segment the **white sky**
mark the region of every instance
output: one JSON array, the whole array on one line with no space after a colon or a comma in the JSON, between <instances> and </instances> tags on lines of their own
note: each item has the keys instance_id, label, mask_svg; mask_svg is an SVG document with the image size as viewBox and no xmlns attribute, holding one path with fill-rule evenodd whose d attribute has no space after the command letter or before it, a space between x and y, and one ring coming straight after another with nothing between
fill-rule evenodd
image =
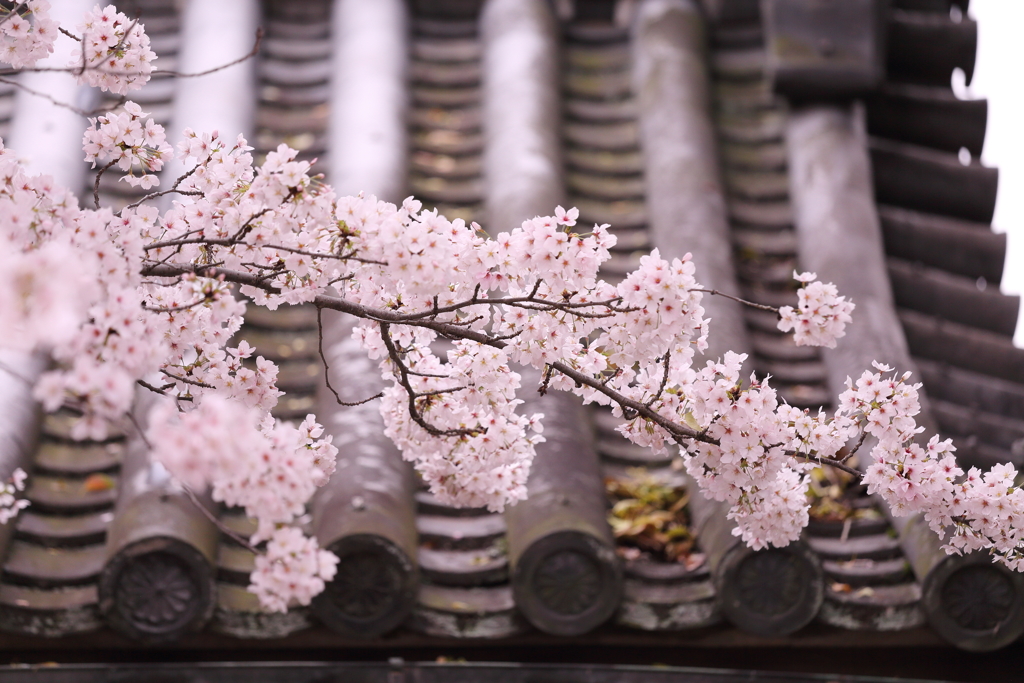
<instances>
[{"instance_id":1,"label":"white sky","mask_svg":"<svg viewBox=\"0 0 1024 683\"><path fill-rule=\"evenodd\" d=\"M979 41L976 68L971 86L963 88L963 79L954 78L954 89L959 97L966 99L987 98L989 102L987 134L981 160L985 165L998 167L1000 173L998 194L993 225L995 232L1008 232L1008 251L1001 288L1004 293L1021 294L1024 290L1024 86L1024 42L1019 29L1024 25L1024 0L970 0L969 15L978 21ZM1024 310L1019 317L1014 342L1019 347L1024 347Z\"/></svg>"}]
</instances>

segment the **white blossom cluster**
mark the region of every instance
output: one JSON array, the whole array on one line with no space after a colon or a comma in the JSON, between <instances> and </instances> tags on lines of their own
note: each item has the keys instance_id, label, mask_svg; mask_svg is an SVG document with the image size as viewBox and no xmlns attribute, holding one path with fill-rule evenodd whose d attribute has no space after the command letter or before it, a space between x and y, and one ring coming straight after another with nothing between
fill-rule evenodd
<instances>
[{"instance_id":1,"label":"white blossom cluster","mask_svg":"<svg viewBox=\"0 0 1024 683\"><path fill-rule=\"evenodd\" d=\"M214 135L188 137L182 151L201 157L187 187L204 195L188 207L178 205L164 215L148 204L114 214L108 209L82 210L71 192L54 185L51 177L27 174L0 140L0 325L5 333L3 345L48 351L58 364L40 378L34 393L50 411L68 404L84 413L71 430L75 438L100 437L109 422L130 410L137 381L178 400L152 412L148 440L156 445L156 455L180 481L202 491L209 485L215 499L244 507L259 523L251 542L271 541L253 576L253 589L268 608L281 610L293 599L305 604L332 577L336 560L295 527L311 494L333 473L336 451L312 416L298 426L273 421L268 412L277 402L276 365L260 357L245 365L253 350L243 342L234 348L226 345L240 326L245 308L223 280L184 273L174 277L143 277L143 263L180 252L151 247L190 220L201 223L200 234L216 219L224 219L230 196L241 192L242 210L261 213L260 198L278 206L292 192L272 175L274 156L264 176L253 183L253 170L244 140L226 146ZM152 55L143 29L110 7L90 13L81 28L85 37L86 68L79 78L119 93L139 87L148 79ZM126 179L147 189L158 183L155 174L173 151L166 144L162 128L146 118L139 106L129 101L121 112L95 118L83 141L88 161L117 164L124 171L143 170L143 177ZM27 65L42 54L29 55L37 28L43 34L56 28L45 22L46 2L29 2L36 14L26 36L24 16L8 16L0 31L18 35L18 50ZM22 472L0 494L0 514L5 522L28 503L13 496L25 480ZM294 223L286 226L278 214L267 215L269 232L288 240L307 214L300 206ZM295 152L283 151L286 178L304 177L307 166L288 164ZM289 242L301 250L301 236ZM329 200L320 215L330 216Z\"/></svg>"},{"instance_id":2,"label":"white blossom cluster","mask_svg":"<svg viewBox=\"0 0 1024 683\"><path fill-rule=\"evenodd\" d=\"M486 507L499 512L507 503L526 498L526 482L536 445L542 441L540 414L524 417L512 412L522 401L515 398L521 376L509 369L507 356L503 351L470 342L457 342L449 353L447 366L429 352L429 344L420 344L406 355L410 369L419 373L410 384L420 393L440 392L416 399L419 412L436 430L467 430L467 434L433 435L411 419L407 391L397 382L385 390L381 408L386 424L385 434L395 442L406 458L414 462L423 479L439 499L456 506ZM362 338L372 357L382 356L380 336L370 333ZM420 335L398 334L396 339L400 341ZM395 380L394 374L386 370L386 376Z\"/></svg>"},{"instance_id":3,"label":"white blossom cluster","mask_svg":"<svg viewBox=\"0 0 1024 683\"><path fill-rule=\"evenodd\" d=\"M807 483L806 475L811 463L795 461L790 455L795 452L830 453L842 445L842 441L834 437L823 419L778 403L776 392L766 382L758 382L754 376L745 390L739 373L745 355L727 354L725 363L709 363L691 379L688 421L705 429L719 444L695 443L684 458L688 472L709 496L732 505L729 516L737 521L735 533L756 550L769 545L784 546L798 537L808 521Z\"/></svg>"},{"instance_id":4,"label":"white blossom cluster","mask_svg":"<svg viewBox=\"0 0 1024 683\"><path fill-rule=\"evenodd\" d=\"M158 178L154 173L160 170L174 152L166 143L164 128L150 119L143 121L149 114L142 111L138 104L128 101L122 113L109 113L90 120L91 126L84 132L83 147L86 154L85 161L92 163L94 169L98 163L114 163L127 174L121 178L131 185L147 189L158 185ZM133 173L134 168L142 168L142 175L137 177Z\"/></svg>"},{"instance_id":5,"label":"white blossom cluster","mask_svg":"<svg viewBox=\"0 0 1024 683\"><path fill-rule=\"evenodd\" d=\"M53 52L54 46L58 33L58 23L49 17L50 3L46 0L29 0L23 3L16 3L10 8L0 6L0 61L16 68L30 66Z\"/></svg>"},{"instance_id":6,"label":"white blossom cluster","mask_svg":"<svg viewBox=\"0 0 1024 683\"><path fill-rule=\"evenodd\" d=\"M337 451L331 443L331 436L319 440L324 431L311 415L298 426L275 420L266 413L219 394L208 394L193 411L179 413L173 403L164 403L151 411L148 435L154 447L154 454L178 480L196 490L204 490L209 483L215 501L244 508L249 516L257 521L258 528L251 540L255 543L271 537L279 525L290 524L305 513L305 505L317 487L323 484L334 471Z\"/></svg>"},{"instance_id":7,"label":"white blossom cluster","mask_svg":"<svg viewBox=\"0 0 1024 683\"><path fill-rule=\"evenodd\" d=\"M0 525L6 524L10 520L17 516L20 511L28 507L29 502L26 498L18 497L19 492L24 491L27 475L21 468L16 468L7 483L0 483Z\"/></svg>"},{"instance_id":8,"label":"white blossom cluster","mask_svg":"<svg viewBox=\"0 0 1024 683\"><path fill-rule=\"evenodd\" d=\"M794 338L797 345L822 346L832 348L836 347L836 340L845 334L845 325L852 321L851 314L856 305L842 296L838 296L837 288L831 283L826 284L816 281L817 275L809 272L801 273L794 272L794 278L803 284L798 293L798 307L795 311L791 306L785 306L779 309L780 321L777 327L784 332L794 331Z\"/></svg>"},{"instance_id":9,"label":"white blossom cluster","mask_svg":"<svg viewBox=\"0 0 1024 683\"><path fill-rule=\"evenodd\" d=\"M298 428L268 420L267 413L277 402L276 365L258 357L253 368L242 364L253 352L244 342L233 348L226 345L240 326L246 304L235 299L224 281L187 274L179 278L144 279L141 274L145 248L165 234L164 218L151 205L114 215L108 210L80 210L73 195L54 185L49 177L27 175L0 143L0 243L0 327L9 333L3 343L48 350L59 365L42 376L34 392L49 411L69 403L85 414L72 428L75 438L102 437L108 422L130 410L137 380L157 378L157 387L195 409L182 415L154 413L149 440L157 446L157 455L180 480L201 489L212 484L216 499L243 506L260 522L256 540L269 537L279 525L292 523L312 494L334 469L335 450L311 417Z\"/></svg>"},{"instance_id":10,"label":"white blossom cluster","mask_svg":"<svg viewBox=\"0 0 1024 683\"><path fill-rule=\"evenodd\" d=\"M1011 464L994 465L988 473L972 467L966 474L957 466L952 441L934 436L923 446L914 440L921 430L912 418L920 411L918 391L921 384L908 384L909 373L900 378L883 378L880 373L892 371L888 366L876 364L877 373L866 371L855 383L848 380L848 389L840 397L840 411L848 415L859 415L866 432L878 440L872 451L874 462L863 477L871 492L880 494L898 517L922 512L933 529L942 536L949 529L947 552L962 553L985 549L1014 570L1024 570L1024 489L1016 485L1017 471Z\"/></svg>"},{"instance_id":11,"label":"white blossom cluster","mask_svg":"<svg viewBox=\"0 0 1024 683\"><path fill-rule=\"evenodd\" d=\"M150 48L150 40L144 30L144 26L116 9L112 4L101 9L98 5L88 13L78 27L81 39L79 50L67 67L76 70L79 82L121 95L139 89L149 80L156 55Z\"/></svg>"},{"instance_id":12,"label":"white blossom cluster","mask_svg":"<svg viewBox=\"0 0 1024 683\"><path fill-rule=\"evenodd\" d=\"M275 532L267 544L266 552L257 556L255 570L252 574L249 590L257 596L265 610L285 613L291 604L308 605L313 597L324 590L325 584L335 576L338 559L333 553L319 549L315 539L304 536L299 529L292 527L282 527Z\"/></svg>"}]
</instances>

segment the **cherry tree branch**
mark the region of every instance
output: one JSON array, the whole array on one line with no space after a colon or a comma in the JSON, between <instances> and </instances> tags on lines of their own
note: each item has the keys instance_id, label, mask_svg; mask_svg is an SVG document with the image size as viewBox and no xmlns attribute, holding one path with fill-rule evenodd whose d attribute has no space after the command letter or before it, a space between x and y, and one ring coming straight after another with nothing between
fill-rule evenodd
<instances>
[{"instance_id":1,"label":"cherry tree branch","mask_svg":"<svg viewBox=\"0 0 1024 683\"><path fill-rule=\"evenodd\" d=\"M476 430L462 429L441 430L427 422L423 417L417 404L417 398L458 390L464 387L447 390L443 392L431 392L424 394L419 394L413 389L409 380L408 369L401 359L401 353L395 345L390 335L390 323L381 323L379 327L382 340L386 347L392 362L398 370L398 374L396 378L408 394L408 408L412 419L421 427L433 436L439 437L452 436L471 436L476 434Z\"/></svg>"},{"instance_id":2,"label":"cherry tree branch","mask_svg":"<svg viewBox=\"0 0 1024 683\"><path fill-rule=\"evenodd\" d=\"M203 194L198 191L179 191L178 189L182 182L194 174L199 167L199 164L178 177L169 189L148 194L118 211L113 215L120 217L123 211L135 208L152 199L171 193L176 193L188 196L200 196Z\"/></svg>"},{"instance_id":3,"label":"cherry tree branch","mask_svg":"<svg viewBox=\"0 0 1024 683\"><path fill-rule=\"evenodd\" d=\"M839 461L844 463L857 453L864 443L868 435L867 431L862 431L860 436L857 442L854 446L846 455L842 457Z\"/></svg>"},{"instance_id":4,"label":"cherry tree branch","mask_svg":"<svg viewBox=\"0 0 1024 683\"><path fill-rule=\"evenodd\" d=\"M246 539L231 529L225 524L199 500L196 494L187 486L180 484L183 490L192 502L202 513L208 520L224 534L243 547L256 554L261 554L260 550Z\"/></svg>"},{"instance_id":5,"label":"cherry tree branch","mask_svg":"<svg viewBox=\"0 0 1024 683\"><path fill-rule=\"evenodd\" d=\"M317 307L318 345L318 350L321 361L324 367L324 373L326 388L331 391L335 398L338 405L349 407L353 407L358 406L384 396L383 392L380 392L375 395L363 400L356 402L347 402L342 400L330 381L330 367L326 358L323 347L323 337L322 308Z\"/></svg>"},{"instance_id":6,"label":"cherry tree branch","mask_svg":"<svg viewBox=\"0 0 1024 683\"><path fill-rule=\"evenodd\" d=\"M2 370L13 377L19 380L30 387L35 387L35 382L26 377L5 363L0 362L0 370Z\"/></svg>"},{"instance_id":7,"label":"cherry tree branch","mask_svg":"<svg viewBox=\"0 0 1024 683\"><path fill-rule=\"evenodd\" d=\"M108 163L99 170L96 175L93 188L94 208L98 210L100 206L99 193L100 180L104 172L109 169L117 163L120 159L115 158Z\"/></svg>"},{"instance_id":8,"label":"cherry tree branch","mask_svg":"<svg viewBox=\"0 0 1024 683\"><path fill-rule=\"evenodd\" d=\"M18 72L14 71L9 72L5 70L0 72L0 83L11 85L32 95L46 99L52 104L70 111L83 117L88 117L93 112L88 112L72 105L60 101L48 94L28 87L14 79L4 77Z\"/></svg>"},{"instance_id":9,"label":"cherry tree branch","mask_svg":"<svg viewBox=\"0 0 1024 683\"><path fill-rule=\"evenodd\" d=\"M0 69L0 82L20 89L34 96L44 98L52 104L70 111L83 117L89 117L115 109L126 101L124 95L112 105L88 111L59 100L46 93L31 88L14 79L5 77L25 72L54 72L67 73L77 77L91 69L98 69L102 62L92 65L88 64L83 49L81 64L73 67L46 67L36 66L13 69ZM250 52L235 60L204 71L191 73L154 69L149 78L165 77L190 78L205 76L235 66L255 57L259 51L264 34L263 28L257 28L255 40ZM137 17L125 32L120 42L112 49L116 51L121 48L138 24ZM19 10L27 7L27 3L22 2L11 10L9 14L0 19L0 26L11 19ZM59 26L59 31L66 36L78 42L82 42L82 38ZM137 75L138 72L128 72L106 71L112 75ZM168 192L168 191L145 197L133 206L137 206L144 201Z\"/></svg>"},{"instance_id":10,"label":"cherry tree branch","mask_svg":"<svg viewBox=\"0 0 1024 683\"><path fill-rule=\"evenodd\" d=\"M787 455L794 458L821 465L832 467L852 475L859 478L863 476L864 473L848 465L844 464L846 458L839 459L827 458L821 458L791 451L787 451Z\"/></svg>"},{"instance_id":11,"label":"cherry tree branch","mask_svg":"<svg viewBox=\"0 0 1024 683\"><path fill-rule=\"evenodd\" d=\"M723 292L715 289L710 289L696 288L688 291L700 292L723 297L755 309L776 313L779 313L779 308L746 300Z\"/></svg>"},{"instance_id":12,"label":"cherry tree branch","mask_svg":"<svg viewBox=\"0 0 1024 683\"><path fill-rule=\"evenodd\" d=\"M237 59L227 63L201 72L185 73L171 70L159 71L154 71L152 77L164 77L191 78L209 75L242 63L253 58L258 54L264 34L262 27L258 27L256 31L254 44L249 53Z\"/></svg>"},{"instance_id":13,"label":"cherry tree branch","mask_svg":"<svg viewBox=\"0 0 1024 683\"><path fill-rule=\"evenodd\" d=\"M454 324L426 319L410 319L405 315L386 310L377 309L353 302L341 297L322 294L316 296L312 302L315 306L347 313L359 318L384 324L404 324L431 329L449 339L463 339L502 349L509 347L507 342L495 336ZM629 398L611 388L604 382L559 361L551 364L553 368L579 384L588 386L603 394L622 407L626 416L642 417L658 425L674 436L688 438L718 445L716 440L697 430L675 422L642 403ZM279 289L269 284L262 278L251 274L218 267L189 264L154 264L143 268L143 276L154 277L173 277L188 273L192 273L204 277L221 278L234 283L256 287L270 293L280 293ZM384 335L382 329L382 337L386 344L391 344L390 335ZM429 432L433 427L423 426ZM415 393L409 385L407 391ZM406 385L408 372L405 368Z\"/></svg>"}]
</instances>

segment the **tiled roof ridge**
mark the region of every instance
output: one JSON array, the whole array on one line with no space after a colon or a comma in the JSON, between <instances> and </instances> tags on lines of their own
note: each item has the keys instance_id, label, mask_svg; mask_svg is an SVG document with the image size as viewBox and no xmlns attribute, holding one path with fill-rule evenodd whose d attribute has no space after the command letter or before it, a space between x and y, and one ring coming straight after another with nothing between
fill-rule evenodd
<instances>
[{"instance_id":1,"label":"tiled roof ridge","mask_svg":"<svg viewBox=\"0 0 1024 683\"><path fill-rule=\"evenodd\" d=\"M393 451L379 468L355 462L391 446L380 435L353 440L347 479L336 477L311 506L313 528L324 543L352 561L312 609L267 615L245 589L253 555L225 536L205 561L218 584L210 629L241 638L280 638L321 620L345 637L376 636L402 624L429 636L501 639L532 629L576 634L594 627L618 607L617 623L649 631L705 628L727 617L750 631L776 635L790 628L772 620L759 625L720 603L764 592L764 583L742 584L734 569L747 565L748 575L791 572L792 557L802 558L819 578L794 580L815 595L809 613L787 623L796 628L814 617L842 628L905 630L923 623L920 583L909 576L901 549L877 521L811 525L806 548L723 558L735 548L720 509L701 517L705 552L714 533L731 540L701 568L680 572L670 564L616 561L608 527L574 533L581 519L600 527L604 502L601 492L581 495L558 533L530 537L538 519L556 516L539 496L531 519L527 505L504 518L482 511L454 511L416 489L408 470ZM890 280L910 351L918 360L941 432L968 438L961 449L973 463L1021 459L1024 434L1024 355L1008 341L1016 318L1014 301L985 289L1001 275L1005 240L985 230L995 196L995 173L974 163L964 167L953 152L958 144L977 156L984 136L984 106L953 101L935 82L935 63L902 58L894 72L903 80L886 83L866 105L866 120ZM53 636L95 629L101 624L97 580L111 565L124 525L110 526L123 453L122 437L71 446L61 436L66 416L46 417L30 493L36 507L21 519L0 580L0 629ZM780 306L795 298L789 275L799 263L785 137L789 111L765 78L760 24L741 12L733 23L711 28L709 98L715 102L709 149L702 156L722 179L721 233L732 246L738 290L752 300ZM641 250L667 244L651 195L649 109L636 105L633 34L613 22L568 22L560 39L564 57L561 133L564 150L567 201L581 208L581 220L612 223L621 239L605 272L612 279L633 268ZM480 42L472 1L449 13L445 2L413 2L410 32L408 129L385 141L400 151L373 180L381 197L400 201L403 186L452 216L495 219L494 170L488 176L489 113L483 102L489 44ZM343 177L331 81L338 68L331 2L265 2L267 34L260 60L254 139L257 156L286 141L334 177ZM274 313L251 311L243 335L281 366L281 417L300 418L315 407L329 429L356 429L327 423L332 400L319 385L316 312L298 308ZM754 366L794 405L813 408L829 404L828 370L819 354L795 347L763 314L741 313ZM667 481L679 479L670 463L622 440L607 413L580 419L567 403L562 420L581 429L563 449L594 482L640 464ZM516 572L539 539L550 545L537 562L550 562L546 608L529 607ZM148 28L171 59L181 40L171 3L152 1L142 6ZM170 121L174 90L155 80L139 100L166 126ZM937 19L902 10L893 21L916 32L965 33ZM591 620L573 617L560 626L550 610L576 616L591 608L566 601L570 586L579 600L606 600ZM117 207L136 198L106 176L100 201ZM930 183L913 182L912 174L966 189L962 198L931 197ZM900 120L903 112L934 113L935 125L907 128ZM328 348L348 335L344 321L332 322L323 331ZM221 520L245 535L248 523L239 511L222 509ZM176 622L158 637L175 638L206 620L184 627ZM954 59L969 72L974 52L965 48ZM332 367L349 368L355 361L337 350ZM687 7L691 3L651 0L643 6ZM540 460L537 476L562 477ZM592 422L596 453L583 447ZM353 375L346 390L370 389ZM551 581L577 575L571 586ZM371 425L373 407L359 419ZM928 74L914 84L916 68Z\"/></svg>"}]
</instances>

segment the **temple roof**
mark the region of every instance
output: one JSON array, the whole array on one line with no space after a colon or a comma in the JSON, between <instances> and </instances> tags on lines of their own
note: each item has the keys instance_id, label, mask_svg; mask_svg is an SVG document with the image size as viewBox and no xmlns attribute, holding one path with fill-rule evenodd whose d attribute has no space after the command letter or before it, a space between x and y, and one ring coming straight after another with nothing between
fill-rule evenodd
<instances>
[{"instance_id":1,"label":"temple roof","mask_svg":"<svg viewBox=\"0 0 1024 683\"><path fill-rule=\"evenodd\" d=\"M1007 240L990 229L999 172L978 163L986 122L986 102L956 100L948 84L954 67L971 75L978 32L972 20L950 18L950 0L893 0L882 80L844 98L806 88L787 98L779 46L794 29L781 11L798 0L759 3L736 0L553 3L540 0L289 1L239 2L266 31L258 57L246 66L203 79L154 80L133 98L171 131L204 125L243 128L258 161L283 141L345 193L363 191L397 202L409 193L448 216L478 221L493 234L558 203L579 207L581 223L610 223L619 240L603 276L618 280L653 246L669 257L693 251L702 283L772 307L796 303L792 273L820 263L819 277L849 286L879 312L870 335L851 335L855 355L889 350L924 382L929 428L955 440L961 462L979 466L1024 461L1024 352L1011 343L1020 301L999 292ZM1005 646L1024 632L1024 581L981 557L947 559L913 521L892 520L866 494L851 497L861 513L844 521L814 520L798 545L755 553L737 544L723 510L694 496L689 509L697 544L693 562L671 562L627 550L608 525L605 477L622 479L639 466L664 486L686 486L675 460L632 445L615 432L616 417L560 397L542 399L554 435L538 452L528 500L503 514L447 508L425 492L385 438L374 408L342 416L324 389L316 309L297 307L272 312L251 307L242 336L280 366L278 417L295 420L315 411L340 445L338 473L311 504L312 531L342 558L337 578L313 607L266 614L246 589L254 555L215 527L177 492L126 429L113 424L104 440L71 441L68 414L10 417L3 428L37 444L23 453L7 445L0 466L30 470L29 507L0 540L0 630L0 650L42 651L56 635L72 650L132 641L164 651L208 645L260 654L263 648L345 648L430 647L453 643L584 643L589 636L616 646L679 647L953 647L982 651ZM838 378L852 373L850 356L799 347L777 330L773 313L709 304L719 336L711 351L734 347L796 407L829 408ZM199 10L170 0L135 0L164 70L195 61L202 51ZM355 398L374 385L373 367L339 345L351 323L324 313L322 336L335 386ZM0 84L0 138L31 158L31 140L11 140L19 118L36 116L23 93ZM99 185L100 203L121 208L139 196L108 174ZM243 513L206 503L236 533L252 528ZM221 25L226 45L245 44L249 19ZM845 238L827 241L816 227L831 221ZM80 197L91 202L92 180L82 170ZM6 405L26 405L24 391L9 390ZM813 68L830 69L831 47Z\"/></svg>"}]
</instances>

